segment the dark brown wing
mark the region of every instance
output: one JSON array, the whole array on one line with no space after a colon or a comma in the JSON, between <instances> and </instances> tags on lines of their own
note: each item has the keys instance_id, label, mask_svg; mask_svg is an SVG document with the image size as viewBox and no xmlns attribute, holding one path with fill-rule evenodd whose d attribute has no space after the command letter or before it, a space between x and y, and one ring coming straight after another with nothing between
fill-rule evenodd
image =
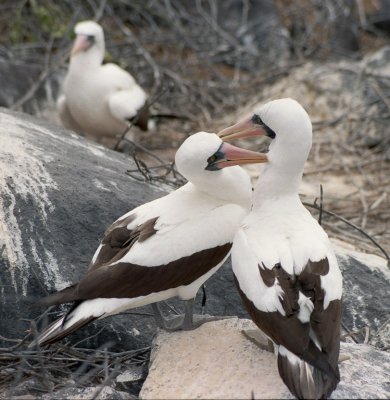
<instances>
[{"instance_id":1,"label":"dark brown wing","mask_svg":"<svg viewBox=\"0 0 390 400\"><path fill-rule=\"evenodd\" d=\"M323 344L331 350L338 355L338 348L335 341L339 334L339 326L336 321L330 325L326 325L334 310L334 306L328 308L324 314L323 306L324 294L321 288L320 276L329 272L328 260L325 259L317 263L309 262L300 276L290 275L278 264L269 270L264 266L259 267L260 277L268 287L274 286L276 278L284 293L281 302L286 315L282 315L278 312L267 312L257 309L241 290L236 279L236 282L240 295L246 307L254 322L277 344L282 345L300 358L329 375L335 375L333 357L329 357L329 353L320 350L315 346L310 337L310 328L316 332L321 345ZM298 319L299 307L298 302L299 290L313 301L314 307L310 322L304 324ZM322 330L328 332L318 332Z\"/></svg>"},{"instance_id":2,"label":"dark brown wing","mask_svg":"<svg viewBox=\"0 0 390 400\"><path fill-rule=\"evenodd\" d=\"M129 251L136 241L142 242L153 235L156 231L154 227L158 217L150 219L132 230L126 227L135 220L136 215L131 213L128 217L115 222L106 230L105 235L101 243L102 246L94 261L89 266L86 274L81 282L83 282L88 275L100 268L107 270L107 265L120 259ZM50 305L66 303L74 301L78 299L79 284L74 284L66 288L37 301L36 305Z\"/></svg>"},{"instance_id":3,"label":"dark brown wing","mask_svg":"<svg viewBox=\"0 0 390 400\"><path fill-rule=\"evenodd\" d=\"M324 302L325 292L321 285L321 276L326 276L329 272L329 262L327 258L316 262L309 261L305 268L299 276L299 283L300 289L304 295L308 297L312 300L314 307L310 320L310 324L311 328L315 333L323 352L334 369L338 373L337 367L340 343L341 300L332 300L324 311Z\"/></svg>"},{"instance_id":4,"label":"dark brown wing","mask_svg":"<svg viewBox=\"0 0 390 400\"><path fill-rule=\"evenodd\" d=\"M271 269L266 268L264 264L261 268L259 265L259 270L261 277L263 281L268 287L272 287L275 283L276 278L279 284L283 290L284 294L283 298L280 299L283 307L286 313L286 316L290 316L296 314L299 310L298 300L299 296L299 292L297 287L296 280L295 276L288 274L282 267L280 263L278 263Z\"/></svg>"},{"instance_id":5,"label":"dark brown wing","mask_svg":"<svg viewBox=\"0 0 390 400\"><path fill-rule=\"evenodd\" d=\"M137 241L142 242L156 233L155 224L158 218L159 217L152 218L132 230L131 230L126 227L135 220L136 215L131 213L128 217L118 221L111 225L105 232L105 236L101 242L102 246L95 260L88 267L88 273L104 265L117 261L123 257Z\"/></svg>"},{"instance_id":6,"label":"dark brown wing","mask_svg":"<svg viewBox=\"0 0 390 400\"><path fill-rule=\"evenodd\" d=\"M205 274L225 259L231 250L232 243L228 243L223 245L201 251L179 259L170 262L164 265L150 267L127 263L119 263L112 266L106 265L100 267L90 272L79 284L76 289L77 292L75 300L80 300L96 298L133 298L141 296L145 296L153 293L190 284Z\"/></svg>"},{"instance_id":7,"label":"dark brown wing","mask_svg":"<svg viewBox=\"0 0 390 400\"><path fill-rule=\"evenodd\" d=\"M298 304L296 300L297 296L296 280L285 276L279 281L284 283L284 293L290 293L290 297L286 296L281 300L286 313L286 317L277 312L267 312L259 310L241 289L236 278L235 279L236 285L243 302L252 319L259 327L266 334L277 344L282 344L295 354L300 355L308 348L310 327L309 324L302 324L297 317L297 311ZM272 286L277 275L287 274L284 270L277 267L273 269L269 270L265 273L268 275L267 286ZM263 269L259 267L260 272Z\"/></svg>"},{"instance_id":8,"label":"dark brown wing","mask_svg":"<svg viewBox=\"0 0 390 400\"><path fill-rule=\"evenodd\" d=\"M205 274L224 260L228 255L231 249L232 243L228 243L212 248L203 250L170 262L164 265L148 267L129 263L105 264L96 264L80 282L80 283L44 299L43 303L47 305L75 301L79 301L96 298L133 298L147 295L169 289L188 285Z\"/></svg>"},{"instance_id":9,"label":"dark brown wing","mask_svg":"<svg viewBox=\"0 0 390 400\"><path fill-rule=\"evenodd\" d=\"M326 258L317 262L309 261L300 275L297 280L297 285L299 289L304 295L312 300L314 307L310 317L310 328L321 348L321 353L312 340L309 340L308 347L302 358L310 364L316 367L311 373L313 379L307 379L307 366L291 364L287 358L282 356L278 356L278 369L283 380L297 398L328 398L336 387L340 379L338 364L338 360L340 344L340 322L341 300L335 300L331 301L328 307L324 311L324 302L325 292L321 285L321 276L326 276L329 272L329 260Z\"/></svg>"}]
</instances>

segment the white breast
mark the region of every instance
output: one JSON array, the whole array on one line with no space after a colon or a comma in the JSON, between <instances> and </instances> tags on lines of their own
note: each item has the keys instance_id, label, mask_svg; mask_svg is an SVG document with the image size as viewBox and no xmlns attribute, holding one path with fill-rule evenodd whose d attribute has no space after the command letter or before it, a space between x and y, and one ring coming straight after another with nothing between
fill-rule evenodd
<instances>
[{"instance_id":1,"label":"white breast","mask_svg":"<svg viewBox=\"0 0 390 400\"><path fill-rule=\"evenodd\" d=\"M132 223L130 229L151 218L159 217L155 226L157 233L144 242L137 242L131 249L119 262L128 262L146 266L155 266L164 264L200 251L233 242L233 238L248 210L236 204L227 204L206 194L192 189L192 185L188 184L169 195L133 210L137 217Z\"/></svg>"},{"instance_id":2,"label":"white breast","mask_svg":"<svg viewBox=\"0 0 390 400\"><path fill-rule=\"evenodd\" d=\"M298 208L293 212L284 213L283 208L279 203L274 205L251 213L244 221L235 238L232 253L233 271L239 281L240 287L260 311L279 311L284 316L284 312L280 300L282 293L280 286L276 285L269 287L264 284L259 273L259 265L264 265L269 269L280 263L283 269L290 275L299 275L309 260L318 261L325 258L329 259L329 273L321 278L321 282L326 294L324 306L326 307L331 300L341 298L342 284L341 275L329 239L323 230L303 206Z\"/></svg>"}]
</instances>

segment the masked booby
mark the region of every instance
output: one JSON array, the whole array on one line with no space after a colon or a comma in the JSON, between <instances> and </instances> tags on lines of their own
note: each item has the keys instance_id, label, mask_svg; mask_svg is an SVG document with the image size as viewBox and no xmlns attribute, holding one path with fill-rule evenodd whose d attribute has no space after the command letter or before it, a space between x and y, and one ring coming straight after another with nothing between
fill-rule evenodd
<instances>
[{"instance_id":1,"label":"masked booby","mask_svg":"<svg viewBox=\"0 0 390 400\"><path fill-rule=\"evenodd\" d=\"M281 378L293 394L299 399L318 399L327 398L337 386L340 378L338 367L342 286L342 278L332 246L326 233L303 205L298 194L304 168L312 143L312 126L309 116L298 102L289 98L272 101L262 106L255 114L220 132L219 136L225 140L248 136L265 135L271 139L268 155L268 161L255 186L252 210L242 223L235 237L232 252L232 264L237 288L247 310L258 327L274 342L278 356L278 367Z\"/></svg>"},{"instance_id":2,"label":"masked booby","mask_svg":"<svg viewBox=\"0 0 390 400\"><path fill-rule=\"evenodd\" d=\"M32 344L46 345L55 342L94 320L103 318L136 307L154 303L177 296L186 302L186 311L184 317L175 320L165 321L158 308L154 307L158 324L167 329L192 329L203 322L193 322L192 304L198 289L223 263L230 253L234 236L242 220L250 209L252 190L249 175L236 163L247 163L266 162L266 155L242 149L223 142L216 134L200 132L187 138L178 150L175 157L177 169L189 182L166 196L142 205L125 214L110 226L94 255L85 276L77 283L42 300L41 304L46 306L67 303L73 303L68 312L48 327Z\"/></svg>"},{"instance_id":3,"label":"masked booby","mask_svg":"<svg viewBox=\"0 0 390 400\"><path fill-rule=\"evenodd\" d=\"M139 86L131 75L116 64L110 63L102 65L105 51L104 33L102 27L94 21L82 21L75 25L76 38L71 53L69 68L63 84L63 92L57 100L57 109L63 125L67 128L98 140L102 138L115 138L124 133L130 121L139 126L146 131L149 113L145 105L147 98L145 91Z\"/></svg>"}]
</instances>

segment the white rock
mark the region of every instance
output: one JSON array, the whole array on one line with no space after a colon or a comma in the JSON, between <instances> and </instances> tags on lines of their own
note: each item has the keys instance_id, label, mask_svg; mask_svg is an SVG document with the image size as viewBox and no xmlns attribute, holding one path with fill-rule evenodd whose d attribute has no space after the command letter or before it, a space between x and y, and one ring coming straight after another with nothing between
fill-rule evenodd
<instances>
[{"instance_id":1,"label":"white rock","mask_svg":"<svg viewBox=\"0 0 390 400\"><path fill-rule=\"evenodd\" d=\"M262 350L243 335L241 331L245 329L252 329L256 327L251 321L233 318L205 324L193 331L169 333L162 331L156 336L151 356L151 363L148 376L142 388L140 395L140 399L200 399L204 398L221 399L243 399L260 398L264 399L287 398L292 398L278 375L275 355Z\"/></svg>"},{"instance_id":2,"label":"white rock","mask_svg":"<svg viewBox=\"0 0 390 400\"><path fill-rule=\"evenodd\" d=\"M149 373L140 393L140 399L249 399L289 399L293 398L279 376L277 369L277 360L274 354L262 350L245 336L241 332L257 328L250 320L244 319L233 318L205 324L194 331L169 333L164 331L159 332L153 344ZM354 399L390 398L390 354L384 351L380 351L369 345L341 343L341 355L348 358L340 364L341 381L336 391L331 396L335 399L347 398Z\"/></svg>"},{"instance_id":3,"label":"white rock","mask_svg":"<svg viewBox=\"0 0 390 400\"><path fill-rule=\"evenodd\" d=\"M140 368L134 368L130 370L126 371L122 373L116 377L116 381L121 383L126 382L132 382L143 379L142 367L138 367Z\"/></svg>"}]
</instances>

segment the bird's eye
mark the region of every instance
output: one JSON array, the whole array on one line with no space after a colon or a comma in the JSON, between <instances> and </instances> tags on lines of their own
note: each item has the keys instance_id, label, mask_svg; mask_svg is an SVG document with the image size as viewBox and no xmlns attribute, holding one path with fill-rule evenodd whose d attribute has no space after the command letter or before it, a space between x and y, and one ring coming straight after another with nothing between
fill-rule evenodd
<instances>
[{"instance_id":1,"label":"bird's eye","mask_svg":"<svg viewBox=\"0 0 390 400\"><path fill-rule=\"evenodd\" d=\"M87 37L88 41L93 42L94 42L95 38L93 35L87 35Z\"/></svg>"},{"instance_id":2,"label":"bird's eye","mask_svg":"<svg viewBox=\"0 0 390 400\"><path fill-rule=\"evenodd\" d=\"M218 162L221 158L221 153L220 155L218 150L217 152L210 156L207 160L207 165L205 169L211 171L215 171L220 169L218 165Z\"/></svg>"},{"instance_id":3,"label":"bird's eye","mask_svg":"<svg viewBox=\"0 0 390 400\"><path fill-rule=\"evenodd\" d=\"M266 133L266 136L270 137L271 139L275 139L276 135L276 134L269 126L265 124L259 115L255 114L254 114L251 119L252 123L257 125L261 125L264 129Z\"/></svg>"},{"instance_id":4,"label":"bird's eye","mask_svg":"<svg viewBox=\"0 0 390 400\"><path fill-rule=\"evenodd\" d=\"M262 125L264 124L261 118L258 114L254 114L251 119L251 120L253 124Z\"/></svg>"}]
</instances>

